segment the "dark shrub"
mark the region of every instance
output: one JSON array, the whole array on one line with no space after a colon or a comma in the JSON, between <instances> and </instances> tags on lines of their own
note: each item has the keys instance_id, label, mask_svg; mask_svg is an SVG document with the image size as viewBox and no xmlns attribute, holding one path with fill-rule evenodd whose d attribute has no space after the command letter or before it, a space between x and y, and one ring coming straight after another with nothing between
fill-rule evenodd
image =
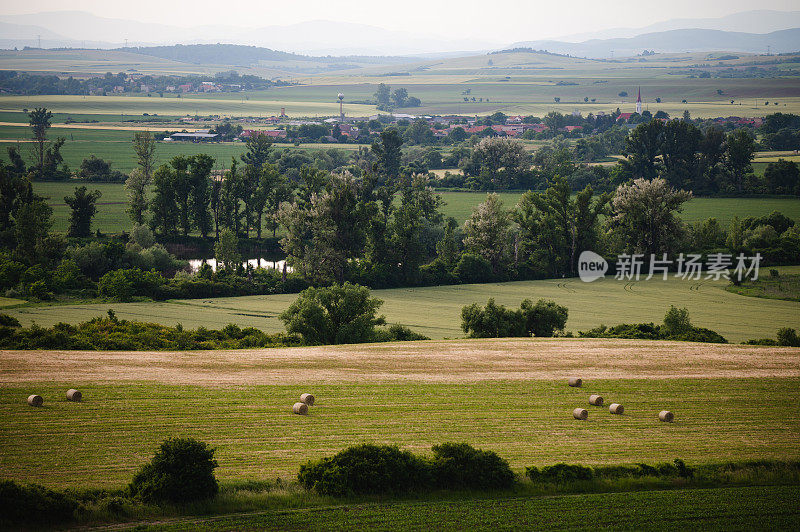
<instances>
[{"instance_id":1,"label":"dark shrub","mask_svg":"<svg viewBox=\"0 0 800 532\"><path fill-rule=\"evenodd\" d=\"M491 281L494 275L492 269L491 263L483 257L469 253L464 253L456 265L453 272L461 283L482 283Z\"/></svg>"},{"instance_id":2,"label":"dark shrub","mask_svg":"<svg viewBox=\"0 0 800 532\"><path fill-rule=\"evenodd\" d=\"M21 327L20 323L15 317L4 314L0 314L0 326L9 327Z\"/></svg>"},{"instance_id":3,"label":"dark shrub","mask_svg":"<svg viewBox=\"0 0 800 532\"><path fill-rule=\"evenodd\" d=\"M131 494L149 502L190 502L209 498L215 495L219 489L213 471L218 465L213 458L214 452L207 444L191 438L170 438L163 442L150 463L143 466L133 479L129 487Z\"/></svg>"},{"instance_id":4,"label":"dark shrub","mask_svg":"<svg viewBox=\"0 0 800 532\"><path fill-rule=\"evenodd\" d=\"M377 330L375 339L374 340L378 342L389 341L408 341L429 340L430 338L414 331L407 327L398 324L394 324L387 330Z\"/></svg>"},{"instance_id":5,"label":"dark shrub","mask_svg":"<svg viewBox=\"0 0 800 532\"><path fill-rule=\"evenodd\" d=\"M537 336L548 337L552 336L556 330L563 330L568 314L568 309L551 301L540 299L534 305L530 299L523 300L518 310L507 309L504 305L497 305L491 297L484 308L476 303L463 307L461 315L462 319L461 328L473 338L502 337L524 337Z\"/></svg>"},{"instance_id":6,"label":"dark shrub","mask_svg":"<svg viewBox=\"0 0 800 532\"><path fill-rule=\"evenodd\" d=\"M431 463L434 482L437 487L449 489L487 489L508 488L514 484L514 476L507 461L491 451L478 450L465 443L445 443L431 447L434 455Z\"/></svg>"},{"instance_id":7,"label":"dark shrub","mask_svg":"<svg viewBox=\"0 0 800 532\"><path fill-rule=\"evenodd\" d=\"M298 474L298 479L305 488L314 490L321 494L337 496L356 494L372 494L401 493L430 487L430 468L424 460L408 451L402 451L395 446L363 444L350 447L333 456L302 465Z\"/></svg>"},{"instance_id":8,"label":"dark shrub","mask_svg":"<svg viewBox=\"0 0 800 532\"><path fill-rule=\"evenodd\" d=\"M561 463L551 466L545 466L540 470L535 467L526 468L526 475L534 482L554 482L558 483L579 481L580 480L591 480L594 476L592 468Z\"/></svg>"},{"instance_id":9,"label":"dark shrub","mask_svg":"<svg viewBox=\"0 0 800 532\"><path fill-rule=\"evenodd\" d=\"M791 328L782 328L777 331L777 341L778 345L783 346L800 347L800 339L797 334L796 330Z\"/></svg>"},{"instance_id":10,"label":"dark shrub","mask_svg":"<svg viewBox=\"0 0 800 532\"><path fill-rule=\"evenodd\" d=\"M0 481L0 523L58 523L72 520L78 505L77 501L63 493L54 491L38 485L21 485L11 481Z\"/></svg>"}]
</instances>

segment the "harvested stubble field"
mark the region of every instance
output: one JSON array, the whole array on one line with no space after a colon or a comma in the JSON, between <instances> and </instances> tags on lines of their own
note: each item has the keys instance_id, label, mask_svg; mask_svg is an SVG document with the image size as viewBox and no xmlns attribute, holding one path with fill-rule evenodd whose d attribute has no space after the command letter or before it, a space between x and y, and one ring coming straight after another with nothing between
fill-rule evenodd
<instances>
[{"instance_id":1,"label":"harvested stubble field","mask_svg":"<svg viewBox=\"0 0 800 532\"><path fill-rule=\"evenodd\" d=\"M221 481L294 477L300 464L358 442L394 443L417 452L428 453L431 445L446 441L464 441L502 454L519 473L527 466L559 462L597 464L668 461L679 456L691 464L765 458L800 459L800 425L793 413L800 398L800 349L617 340L472 340L286 349L179 353L0 352L0 469L3 477L60 486L118 486L125 483L164 437L182 435L197 437L216 447ZM605 408L588 406L588 394L595 392L625 405L625 416L612 416ZM290 405L306 390L318 398L309 416L293 416ZM34 391L46 399L42 409L26 406L25 397ZM63 396L68 387L82 390L84 402L68 403ZM578 405L590 409L588 422L572 420L571 410ZM664 408L676 413L674 424L659 423L655 415ZM565 380L574 374L584 377L584 388L569 388Z\"/></svg>"}]
</instances>

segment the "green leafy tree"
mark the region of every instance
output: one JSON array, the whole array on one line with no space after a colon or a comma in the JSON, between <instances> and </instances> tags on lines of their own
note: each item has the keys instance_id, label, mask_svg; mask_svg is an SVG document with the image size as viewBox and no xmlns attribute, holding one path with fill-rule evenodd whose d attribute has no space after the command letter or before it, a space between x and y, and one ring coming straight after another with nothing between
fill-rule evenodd
<instances>
[{"instance_id":1,"label":"green leafy tree","mask_svg":"<svg viewBox=\"0 0 800 532\"><path fill-rule=\"evenodd\" d=\"M417 280L419 272L419 267L428 255L427 245L429 230L433 227L441 224L443 217L440 211L443 201L428 184L427 177L420 175L415 175L412 179L411 185L400 190L401 200L388 227L391 251L387 250L395 263L400 265L400 271L405 282L409 283Z\"/></svg>"},{"instance_id":2,"label":"green leafy tree","mask_svg":"<svg viewBox=\"0 0 800 532\"><path fill-rule=\"evenodd\" d=\"M44 166L45 150L45 145L47 141L47 130L51 127L52 113L45 108L37 108L28 113L30 127L31 127L36 148L35 152L37 163L37 174L41 179Z\"/></svg>"},{"instance_id":3,"label":"green leafy tree","mask_svg":"<svg viewBox=\"0 0 800 532\"><path fill-rule=\"evenodd\" d=\"M224 229L214 247L215 256L217 263L224 269L228 271L235 271L242 262L242 258L238 250L238 239L235 233L229 229Z\"/></svg>"},{"instance_id":4,"label":"green leafy tree","mask_svg":"<svg viewBox=\"0 0 800 532\"><path fill-rule=\"evenodd\" d=\"M401 148L403 144L402 138L396 128L389 128L380 133L380 141L373 143L371 149L378 161L378 172L390 180L396 179L399 175L401 155Z\"/></svg>"},{"instance_id":5,"label":"green leafy tree","mask_svg":"<svg viewBox=\"0 0 800 532\"><path fill-rule=\"evenodd\" d=\"M48 254L45 249L52 224L52 209L43 198L33 194L30 182L16 210L12 214L14 226L16 246L15 253L24 263L33 264L41 262Z\"/></svg>"},{"instance_id":6,"label":"green leafy tree","mask_svg":"<svg viewBox=\"0 0 800 532\"><path fill-rule=\"evenodd\" d=\"M99 189L89 193L84 185L80 187L76 187L73 196L64 196L64 201L71 209L69 229L68 230L68 236L77 237L87 237L91 235L91 223L92 219L97 212L96 203L101 196Z\"/></svg>"},{"instance_id":7,"label":"green leafy tree","mask_svg":"<svg viewBox=\"0 0 800 532\"><path fill-rule=\"evenodd\" d=\"M149 208L152 214L150 222L151 227L154 231L163 235L173 235L177 234L179 216L179 212L176 194L177 192L174 182L174 174L170 166L165 164L161 166L154 172L153 181L153 196L149 203Z\"/></svg>"},{"instance_id":8,"label":"green leafy tree","mask_svg":"<svg viewBox=\"0 0 800 532\"><path fill-rule=\"evenodd\" d=\"M380 83L378 87L374 96L378 105L382 107L386 107L390 105L391 91L390 87L383 83Z\"/></svg>"},{"instance_id":9,"label":"green leafy tree","mask_svg":"<svg viewBox=\"0 0 800 532\"><path fill-rule=\"evenodd\" d=\"M151 179L146 178L144 171L140 168L135 168L130 174L125 183L125 187L128 197L128 204L126 211L134 224L142 225L145 221L145 214L147 210L148 202L146 192Z\"/></svg>"},{"instance_id":10,"label":"green leafy tree","mask_svg":"<svg viewBox=\"0 0 800 532\"><path fill-rule=\"evenodd\" d=\"M626 141L625 152L626 162L630 167L634 177L650 180L658 176L660 168L658 157L661 153L664 131L664 126L661 121L653 120L649 122L640 124L632 130Z\"/></svg>"},{"instance_id":11,"label":"green leafy tree","mask_svg":"<svg viewBox=\"0 0 800 532\"><path fill-rule=\"evenodd\" d=\"M377 311L384 302L371 296L368 288L348 283L335 284L324 288L309 288L300 293L299 297L280 316L290 334L300 334L303 338L304 343L311 345L322 345L369 342L375 337L375 326L385 324L384 316L377 316Z\"/></svg>"},{"instance_id":12,"label":"green leafy tree","mask_svg":"<svg viewBox=\"0 0 800 532\"><path fill-rule=\"evenodd\" d=\"M484 202L478 205L464 225L464 245L467 251L485 258L491 265L493 271L496 275L506 271L512 258L512 241L511 228L512 222L510 212L505 209L498 195L494 193L489 193Z\"/></svg>"},{"instance_id":13,"label":"green leafy tree","mask_svg":"<svg viewBox=\"0 0 800 532\"><path fill-rule=\"evenodd\" d=\"M408 98L408 93L407 89L403 88L398 88L393 91L391 97L392 101L396 107L404 107L406 102Z\"/></svg>"},{"instance_id":14,"label":"green leafy tree","mask_svg":"<svg viewBox=\"0 0 800 532\"><path fill-rule=\"evenodd\" d=\"M800 170L795 162L783 159L779 159L777 162L769 163L764 173L764 177L767 183L769 193L774 194L791 194L800 195Z\"/></svg>"},{"instance_id":15,"label":"green leafy tree","mask_svg":"<svg viewBox=\"0 0 800 532\"><path fill-rule=\"evenodd\" d=\"M200 231L202 237L206 238L212 228L212 215L210 210L211 198L211 173L215 160L210 156L206 154L199 154L191 157L189 163L189 178L191 182L190 201L190 205L192 226Z\"/></svg>"},{"instance_id":16,"label":"green leafy tree","mask_svg":"<svg viewBox=\"0 0 800 532\"><path fill-rule=\"evenodd\" d=\"M660 258L662 253L670 254L676 250L685 231L685 226L676 215L682 210L682 205L692 197L692 193L670 187L665 180L659 178L649 181L640 178L635 180L630 184L619 186L612 201L612 215L610 219L611 229L625 251L644 254L648 258L652 253Z\"/></svg>"},{"instance_id":17,"label":"green leafy tree","mask_svg":"<svg viewBox=\"0 0 800 532\"><path fill-rule=\"evenodd\" d=\"M742 128L728 134L725 145L725 166L727 171L727 175L733 189L739 192L744 191L745 179L746 175L752 173L752 168L751 163L756 151L755 141L748 131Z\"/></svg>"}]
</instances>

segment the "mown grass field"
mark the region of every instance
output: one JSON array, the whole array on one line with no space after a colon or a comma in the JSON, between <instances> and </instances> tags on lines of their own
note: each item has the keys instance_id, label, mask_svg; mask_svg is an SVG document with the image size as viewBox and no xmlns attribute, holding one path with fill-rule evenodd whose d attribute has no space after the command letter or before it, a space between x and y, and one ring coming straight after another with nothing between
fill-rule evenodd
<instances>
[{"instance_id":1,"label":"mown grass field","mask_svg":"<svg viewBox=\"0 0 800 532\"><path fill-rule=\"evenodd\" d=\"M303 379L304 384L284 384L265 370L263 385L239 384L237 364L214 365L214 373L229 381L199 385L169 385L154 359L142 375L162 382L125 380L124 372L114 375L126 362L103 353L92 354L103 376L84 377L80 365L72 365L72 373L53 371L48 381L26 381L0 385L0 449L0 477L63 487L110 487L125 484L141 464L147 461L160 441L171 436L193 436L217 448L218 476L222 482L294 478L300 464L360 442L388 443L429 455L431 445L447 441L463 441L498 452L521 474L527 466L564 462L588 465L670 461L678 456L690 463L717 463L732 460L800 458L800 425L791 413L800 398L799 377L627 379L586 379L583 389L566 387L566 378L539 380L483 380L471 378L457 382L423 382L428 374L447 372L430 361L406 382L382 382L392 367L391 357L370 358L372 368L339 384L318 383L313 376L331 366L345 366L336 350L329 362L319 356L297 369L295 379ZM595 392L625 405L625 416L612 416L605 407L589 407L588 394ZM291 414L291 405L302 392L311 390L318 399L307 418ZM66 402L64 392L74 386L85 394L82 403ZM577 405L591 410L587 422L576 422L570 414ZM31 392L45 397L43 408L30 408L24 401ZM657 413L664 408L676 413L675 423L659 423ZM15 368L14 353L2 352L7 367ZM586 373L608 361L586 360ZM6 369L2 380L25 378ZM635 375L635 358L627 362Z\"/></svg>"},{"instance_id":2,"label":"mown grass field","mask_svg":"<svg viewBox=\"0 0 800 532\"><path fill-rule=\"evenodd\" d=\"M483 304L491 297L501 304L517 308L522 299L551 299L569 308L568 330L576 332L604 325L638 322L661 322L670 305L688 308L694 325L716 330L732 343L754 338L773 337L779 327L800 327L800 303L743 296L726 291L727 281L667 279L641 280L637 282L619 281L608 277L591 283L583 283L578 278L377 290L372 294L385 302L380 310L390 324L400 323L434 339L462 337L460 312L463 306L476 302ZM115 302L73 305L28 306L6 309L7 313L16 317L26 326L34 322L43 326L50 326L60 321L76 323L104 315L110 307L122 318L195 328L201 326L217 329L229 323L255 327L270 332L282 332L285 326L278 316L297 298L297 293L281 295L123 303ZM781 267L781 272L796 273L797 267Z\"/></svg>"},{"instance_id":3,"label":"mown grass field","mask_svg":"<svg viewBox=\"0 0 800 532\"><path fill-rule=\"evenodd\" d=\"M715 489L700 489L604 494L565 495L540 498L494 498L486 500L454 500L406 501L262 512L246 515L210 518L190 518L137 527L136 530L157 531L184 530L188 527L199 531L246 530L349 530L505 530L509 529L570 530L624 529L639 530L717 530L792 529L800 516L800 511L794 503L800 495L800 488L793 486L761 486Z\"/></svg>"}]
</instances>

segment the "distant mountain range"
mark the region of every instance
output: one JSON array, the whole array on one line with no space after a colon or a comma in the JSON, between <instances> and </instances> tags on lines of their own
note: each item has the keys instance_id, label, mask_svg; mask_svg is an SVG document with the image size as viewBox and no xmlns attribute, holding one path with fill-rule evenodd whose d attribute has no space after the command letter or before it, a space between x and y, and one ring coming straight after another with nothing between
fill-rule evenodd
<instances>
[{"instance_id":1,"label":"distant mountain range","mask_svg":"<svg viewBox=\"0 0 800 532\"><path fill-rule=\"evenodd\" d=\"M768 50L774 53L800 51L800 11L762 11L745 12L713 19L675 19L638 29L620 28L565 37L561 39L521 41L511 44L439 37L391 30L368 25L326 21L311 21L288 25L253 28L213 25L190 28L100 17L82 11L62 11L25 15L0 15L0 47L87 48L115 49L123 46L152 48L175 45L228 43L260 48L256 55L263 54L264 48L314 56L410 56L430 59L478 54L502 48L526 47L581 57L599 58L637 55L646 50L661 52L685 52L722 51L762 53ZM151 54L189 53L185 50L163 50ZM280 60L292 61L299 58L287 56ZM241 57L248 54L239 49L235 54Z\"/></svg>"},{"instance_id":2,"label":"distant mountain range","mask_svg":"<svg viewBox=\"0 0 800 532\"><path fill-rule=\"evenodd\" d=\"M702 29L683 29L644 34L629 38L603 39L594 39L578 43L558 41L526 41L514 43L509 48L524 47L580 57L601 58L631 56L640 54L645 50L666 53L721 51L752 53L780 53L800 51L800 27L763 34L759 34Z\"/></svg>"},{"instance_id":3,"label":"distant mountain range","mask_svg":"<svg viewBox=\"0 0 800 532\"><path fill-rule=\"evenodd\" d=\"M26 15L0 15L0 22L7 24L6 29L10 32L13 24L26 27L13 29L13 34L20 36L12 39L6 36L6 31L0 32L0 46L7 48L15 46L37 46L40 33L43 47L81 47L85 41L89 47L116 48L126 44L130 46L152 46L156 45L229 43L264 47L311 55L389 55L422 54L433 52L453 52L478 49L489 50L502 43L495 42L445 38L402 31L394 31L370 25L319 20L281 26L250 28L227 26L199 26L190 28L101 17L78 11L61 11Z\"/></svg>"},{"instance_id":4,"label":"distant mountain range","mask_svg":"<svg viewBox=\"0 0 800 532\"><path fill-rule=\"evenodd\" d=\"M638 28L616 28L563 36L551 39L555 41L582 42L594 39L606 39L629 38L646 34L681 29L708 29L724 31L750 33L769 33L780 30L800 27L800 11L753 10L724 16L716 18L685 19L673 19Z\"/></svg>"}]
</instances>

